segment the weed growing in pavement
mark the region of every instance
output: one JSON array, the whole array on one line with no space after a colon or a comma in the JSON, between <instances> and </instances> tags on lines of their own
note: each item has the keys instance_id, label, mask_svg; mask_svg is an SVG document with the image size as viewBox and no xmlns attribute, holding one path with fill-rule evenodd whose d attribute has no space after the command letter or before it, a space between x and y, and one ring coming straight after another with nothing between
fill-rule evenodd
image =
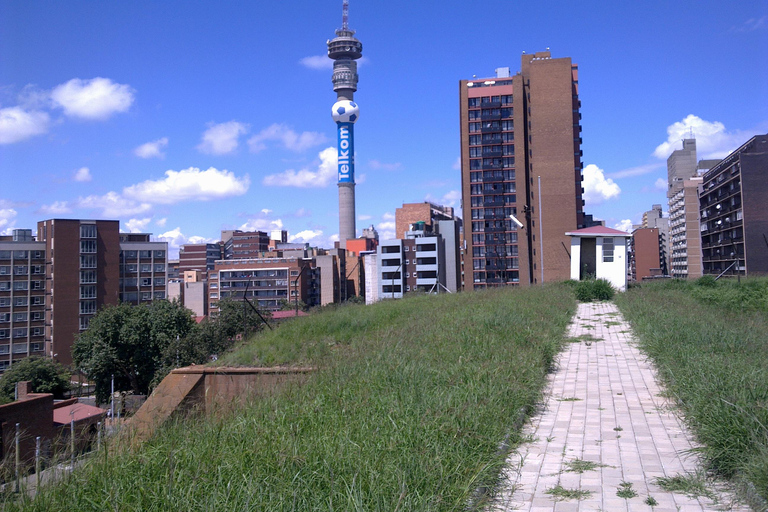
<instances>
[{"instance_id":1,"label":"weed growing in pavement","mask_svg":"<svg viewBox=\"0 0 768 512\"><path fill-rule=\"evenodd\" d=\"M699 449L708 470L729 478L744 478L752 483L763 499L768 499L768 374L765 370L768 366L768 278L716 281L708 278L692 282L673 280L667 282L645 283L616 297L615 301L639 338L641 348L653 360L666 387L663 396L674 399L681 408L686 421L703 446Z\"/></svg>"},{"instance_id":2,"label":"weed growing in pavement","mask_svg":"<svg viewBox=\"0 0 768 512\"><path fill-rule=\"evenodd\" d=\"M591 491L578 489L570 489L564 488L559 484L556 486L545 490L545 494L551 495L555 501L572 500L570 499L582 500L591 496Z\"/></svg>"},{"instance_id":3,"label":"weed growing in pavement","mask_svg":"<svg viewBox=\"0 0 768 512\"><path fill-rule=\"evenodd\" d=\"M4 503L4 510L262 510L285 512L297 510L463 510L478 486L495 486L505 459L498 448L523 407L534 408L553 360L562 347L576 303L570 290L556 285L524 289L503 289L436 296L424 295L367 306L351 305L289 321L271 332L262 333L234 353L220 358L221 364L311 365L318 368L305 382L253 400L225 415L177 420L159 428L155 436L138 449L94 457L60 483L45 487L31 502ZM521 434L512 432L511 443L517 443Z\"/></svg>"},{"instance_id":4,"label":"weed growing in pavement","mask_svg":"<svg viewBox=\"0 0 768 512\"><path fill-rule=\"evenodd\" d=\"M581 398L573 397L566 397L564 398L560 398L556 400L562 402L582 401L582 399Z\"/></svg>"},{"instance_id":5,"label":"weed growing in pavement","mask_svg":"<svg viewBox=\"0 0 768 512\"><path fill-rule=\"evenodd\" d=\"M700 472L682 475L677 475L673 477L660 477L656 479L655 483L661 487L664 491L684 494L692 498L697 498L703 496L711 499L715 499L715 494L709 489L706 476Z\"/></svg>"},{"instance_id":6,"label":"weed growing in pavement","mask_svg":"<svg viewBox=\"0 0 768 512\"><path fill-rule=\"evenodd\" d=\"M653 507L658 505L658 501L654 498L652 496L648 496L644 501L645 504L650 506Z\"/></svg>"},{"instance_id":7,"label":"weed growing in pavement","mask_svg":"<svg viewBox=\"0 0 768 512\"><path fill-rule=\"evenodd\" d=\"M607 465L600 463L585 460L577 458L571 461L565 462L565 466L567 467L566 472L584 473L586 471L593 471L599 468L608 467Z\"/></svg>"},{"instance_id":8,"label":"weed growing in pavement","mask_svg":"<svg viewBox=\"0 0 768 512\"><path fill-rule=\"evenodd\" d=\"M616 495L621 498L628 499L638 496L637 492L633 488L633 484L629 482L623 482L619 484L619 490L617 490Z\"/></svg>"}]
</instances>

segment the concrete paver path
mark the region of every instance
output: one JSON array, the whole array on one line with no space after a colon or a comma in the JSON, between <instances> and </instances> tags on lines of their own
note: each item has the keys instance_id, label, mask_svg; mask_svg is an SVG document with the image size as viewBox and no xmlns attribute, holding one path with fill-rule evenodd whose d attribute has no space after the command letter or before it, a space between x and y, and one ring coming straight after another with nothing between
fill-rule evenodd
<instances>
[{"instance_id":1,"label":"concrete paver path","mask_svg":"<svg viewBox=\"0 0 768 512\"><path fill-rule=\"evenodd\" d=\"M525 432L532 440L522 445L509 457L501 492L490 510L497 512L516 510L533 512L556 511L615 511L682 512L726 510L749 511L747 507L734 505L730 496L719 492L714 500L705 497L693 498L665 491L656 483L656 478L692 475L700 468L697 457L689 452L695 445L690 434L663 397L650 362L637 348L629 326L612 303L586 303L580 305L570 329L570 336L575 339L560 356L546 392L543 411L535 415ZM588 491L579 497L567 497L568 491Z\"/></svg>"}]
</instances>

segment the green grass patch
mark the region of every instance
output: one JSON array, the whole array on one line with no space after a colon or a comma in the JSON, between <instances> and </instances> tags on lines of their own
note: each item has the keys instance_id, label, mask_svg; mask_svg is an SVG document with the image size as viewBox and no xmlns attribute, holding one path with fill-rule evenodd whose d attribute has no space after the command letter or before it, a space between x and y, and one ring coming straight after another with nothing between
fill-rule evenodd
<instances>
[{"instance_id":1,"label":"green grass patch","mask_svg":"<svg viewBox=\"0 0 768 512\"><path fill-rule=\"evenodd\" d=\"M571 499L582 500L591 496L591 491L578 489L567 489L558 484L557 486L545 490L545 494L551 495L555 501L573 500Z\"/></svg>"},{"instance_id":2,"label":"green grass patch","mask_svg":"<svg viewBox=\"0 0 768 512\"><path fill-rule=\"evenodd\" d=\"M230 414L168 424L138 450L119 453L104 451L57 485L44 488L33 502L6 503L5 510L139 511L144 510L264 510L275 511L334 510L463 511L478 486L495 486L505 459L498 446L510 432L521 408L536 405L576 306L571 290L561 285L523 289L503 289L438 296L423 295L369 306L351 305L288 322L272 332L264 332L236 352L219 359L222 364L310 365L318 368L303 385L292 385L273 395L254 400ZM520 441L520 432L512 432L511 443Z\"/></svg>"},{"instance_id":3,"label":"green grass patch","mask_svg":"<svg viewBox=\"0 0 768 512\"><path fill-rule=\"evenodd\" d=\"M756 278L715 282L708 278L694 282L674 281L642 284L615 298L616 302L638 336L641 348L654 360L666 388L664 395L675 399L682 409L685 419L703 446L700 450L708 470L729 478L744 478L752 483L763 500L768 498L768 364L768 278Z\"/></svg>"},{"instance_id":4,"label":"green grass patch","mask_svg":"<svg viewBox=\"0 0 768 512\"><path fill-rule=\"evenodd\" d=\"M653 507L658 505L658 501L653 497L652 496L648 496L644 501L645 504L650 506Z\"/></svg>"}]
</instances>

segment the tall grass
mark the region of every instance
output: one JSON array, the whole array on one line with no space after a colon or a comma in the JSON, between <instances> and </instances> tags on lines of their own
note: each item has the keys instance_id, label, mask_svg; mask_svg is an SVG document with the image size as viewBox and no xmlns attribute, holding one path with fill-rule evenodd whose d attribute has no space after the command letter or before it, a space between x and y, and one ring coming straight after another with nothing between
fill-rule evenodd
<instances>
[{"instance_id":1,"label":"tall grass","mask_svg":"<svg viewBox=\"0 0 768 512\"><path fill-rule=\"evenodd\" d=\"M749 279L741 282L704 279L698 282L645 283L617 297L616 302L639 336L643 348L655 361L663 379L682 407L687 421L704 447L701 452L709 468L727 477L747 478L764 499L768 499L768 300L768 279Z\"/></svg>"},{"instance_id":2,"label":"tall grass","mask_svg":"<svg viewBox=\"0 0 768 512\"><path fill-rule=\"evenodd\" d=\"M464 509L477 486L493 486L504 458L497 447L509 432L520 409L536 401L576 305L571 291L564 286L522 290L495 290L479 293L418 297L368 306L352 306L294 321L263 335L225 360L230 363L311 364L320 368L304 383L256 401L230 415L170 423L138 451L96 457L67 481L44 490L33 502L6 506L10 510L254 510L287 511L338 510L435 511Z\"/></svg>"}]
</instances>

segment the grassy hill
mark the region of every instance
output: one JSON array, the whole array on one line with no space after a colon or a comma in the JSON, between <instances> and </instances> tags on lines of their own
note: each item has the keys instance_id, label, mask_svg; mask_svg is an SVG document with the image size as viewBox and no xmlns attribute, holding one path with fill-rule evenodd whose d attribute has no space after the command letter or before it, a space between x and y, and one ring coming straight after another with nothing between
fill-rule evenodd
<instances>
[{"instance_id":1,"label":"grassy hill","mask_svg":"<svg viewBox=\"0 0 768 512\"><path fill-rule=\"evenodd\" d=\"M104 450L66 480L45 490L32 502L5 505L5 509L102 511L209 510L309 511L314 510L463 510L477 486L495 482L503 458L497 450L523 408L534 404L544 383L546 372L562 345L567 325L576 307L572 291L563 285L521 290L507 289L454 295L420 296L368 306L344 306L290 322L271 332L263 333L220 361L224 364L263 365L314 365L319 369L307 382L214 418L195 418L167 425L138 451L120 453Z\"/></svg>"}]
</instances>

